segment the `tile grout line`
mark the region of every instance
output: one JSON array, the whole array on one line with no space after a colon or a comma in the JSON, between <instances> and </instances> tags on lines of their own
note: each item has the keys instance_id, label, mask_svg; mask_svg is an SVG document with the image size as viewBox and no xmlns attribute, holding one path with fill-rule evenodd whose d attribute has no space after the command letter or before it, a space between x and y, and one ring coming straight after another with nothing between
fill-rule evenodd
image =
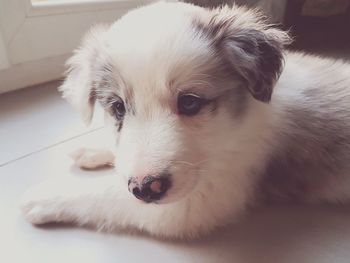
<instances>
[{"instance_id":1,"label":"tile grout line","mask_svg":"<svg viewBox=\"0 0 350 263\"><path fill-rule=\"evenodd\" d=\"M39 149L29 153L16 158L5 162L0 164L0 168L5 166L14 162L25 158L33 154L39 153L54 147L62 143L64 143L72 140L84 135L100 130L104 127L102 126L88 131L75 136L69 138L58 142L53 144Z\"/></svg>"}]
</instances>

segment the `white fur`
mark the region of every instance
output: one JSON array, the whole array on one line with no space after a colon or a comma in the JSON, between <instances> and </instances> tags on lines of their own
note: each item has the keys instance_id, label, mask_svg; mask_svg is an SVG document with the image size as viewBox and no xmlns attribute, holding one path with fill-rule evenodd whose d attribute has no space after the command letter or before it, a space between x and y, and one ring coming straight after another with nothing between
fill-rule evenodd
<instances>
[{"instance_id":1,"label":"white fur","mask_svg":"<svg viewBox=\"0 0 350 263\"><path fill-rule=\"evenodd\" d=\"M212 62L207 60L209 42L205 39L194 39L190 19L193 15L209 21L212 15L210 11L191 5L158 3L131 12L109 28L93 32L83 46L71 60L72 72L62 87L65 95L82 113L85 120L91 119L92 110L88 103L90 81L94 82L87 67L91 53L97 51L114 64L123 79L119 82L124 93L128 90L126 86L133 86L137 115L125 118L121 134L117 135L116 157L116 176L111 178L97 178L93 180L74 179L68 182L48 182L30 190L23 198L22 209L25 217L34 224L49 222L75 222L82 225L87 224L106 229L133 227L158 236L177 238L190 238L207 233L216 228L236 220L253 201L257 178L247 171L263 169L267 155L274 147L273 138L277 136L274 127L288 127L284 118L285 105L300 98L300 91L307 88L312 79L320 77L316 71L320 59L312 57L301 58L299 54L287 54L285 70L276 85L272 104L264 104L249 97L247 111L242 119L233 120L228 109L220 107L214 118L208 112L197 119L181 119L171 112L175 106L169 99L174 91L170 87L169 81L186 83L191 86L208 84L200 77L195 80L191 79L198 69L208 67ZM139 201L128 192L127 183L129 176L143 176L161 171L171 164L173 168L173 186L161 204L145 204ZM91 168L111 162L113 155L93 153L93 158L82 152L74 156L80 167ZM250 13L239 23L248 23L254 18ZM349 72L350 65L342 65L345 71ZM157 24L161 15L165 24ZM297 90L291 90L289 86L298 86ZM192 88L182 86L178 89ZM305 65L302 69L299 62Z\"/></svg>"}]
</instances>

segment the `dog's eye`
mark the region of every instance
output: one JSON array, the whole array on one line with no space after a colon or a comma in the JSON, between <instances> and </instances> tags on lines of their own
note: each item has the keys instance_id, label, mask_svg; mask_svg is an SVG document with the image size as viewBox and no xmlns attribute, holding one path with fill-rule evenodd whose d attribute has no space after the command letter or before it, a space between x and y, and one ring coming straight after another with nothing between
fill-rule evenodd
<instances>
[{"instance_id":1,"label":"dog's eye","mask_svg":"<svg viewBox=\"0 0 350 263\"><path fill-rule=\"evenodd\" d=\"M125 108L124 103L120 101L118 101L113 104L113 111L115 115L118 119L120 119L124 116L126 111Z\"/></svg>"},{"instance_id":2,"label":"dog's eye","mask_svg":"<svg viewBox=\"0 0 350 263\"><path fill-rule=\"evenodd\" d=\"M191 94L183 94L185 95L180 95L178 99L177 105L179 113L182 114L190 116L197 114L201 109L203 105L203 100L199 97L197 95Z\"/></svg>"}]
</instances>

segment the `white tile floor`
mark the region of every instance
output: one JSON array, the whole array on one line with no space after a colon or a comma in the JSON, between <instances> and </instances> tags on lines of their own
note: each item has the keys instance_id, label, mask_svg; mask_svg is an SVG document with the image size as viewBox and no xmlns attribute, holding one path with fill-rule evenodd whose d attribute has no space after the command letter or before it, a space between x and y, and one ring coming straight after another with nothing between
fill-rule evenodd
<instances>
[{"instance_id":1,"label":"white tile floor","mask_svg":"<svg viewBox=\"0 0 350 263\"><path fill-rule=\"evenodd\" d=\"M19 212L17 204L22 192L40 181L51 178L70 175L88 177L111 174L111 171L88 172L77 169L72 166L67 154L76 147L90 145L103 135L101 111L98 115L92 128L86 130L71 107L61 99L56 91L57 82L0 96L0 262L82 262L86 263L93 262L225 262L247 263L254 262L264 263L305 262L311 263L336 262L350 262L350 209L345 207L271 207L254 211L238 224L226 228L201 240L190 242L165 242L142 236L131 236L123 234L111 234L97 233L91 230L65 226L54 226L42 228L34 227L24 221Z\"/></svg>"}]
</instances>

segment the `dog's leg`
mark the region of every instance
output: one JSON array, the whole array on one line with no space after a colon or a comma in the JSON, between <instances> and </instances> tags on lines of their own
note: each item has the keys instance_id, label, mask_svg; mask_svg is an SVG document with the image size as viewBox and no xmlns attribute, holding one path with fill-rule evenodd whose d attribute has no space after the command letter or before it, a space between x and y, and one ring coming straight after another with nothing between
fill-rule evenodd
<instances>
[{"instance_id":1,"label":"dog's leg","mask_svg":"<svg viewBox=\"0 0 350 263\"><path fill-rule=\"evenodd\" d=\"M25 218L33 224L42 224L52 222L56 222L75 223L79 225L87 225L96 227L102 229L111 230L117 228L125 228L132 227L147 231L152 234L160 236L176 237L193 236L207 231L212 227L206 219L213 217L209 213L204 219L199 215L191 215L201 210L200 206L195 209L189 210L187 205L183 202L179 202L175 204L149 204L143 203L131 195L128 191L126 182L121 183L119 176L115 177L107 177L86 179L76 178L72 180L64 182L46 182L28 191L23 197L21 208ZM215 224L218 223L216 219Z\"/></svg>"},{"instance_id":2,"label":"dog's leg","mask_svg":"<svg viewBox=\"0 0 350 263\"><path fill-rule=\"evenodd\" d=\"M83 169L96 169L105 166L113 166L115 157L113 153L109 150L105 149L100 149L100 150L85 148L81 148L71 153L70 155L75 162L75 164L79 167Z\"/></svg>"},{"instance_id":3,"label":"dog's leg","mask_svg":"<svg viewBox=\"0 0 350 263\"><path fill-rule=\"evenodd\" d=\"M21 209L26 219L33 224L42 224L52 222L61 222L65 223L74 222L78 224L91 224L100 227L109 224L113 224L115 220L120 220L123 222L128 211L133 210L133 207L138 206L138 201L130 194L120 186L120 179L113 176L107 176L105 177L93 178L89 179L71 178L69 180L47 181L40 184L30 189L23 195L21 203ZM125 189L127 189L127 183L125 183Z\"/></svg>"}]
</instances>

